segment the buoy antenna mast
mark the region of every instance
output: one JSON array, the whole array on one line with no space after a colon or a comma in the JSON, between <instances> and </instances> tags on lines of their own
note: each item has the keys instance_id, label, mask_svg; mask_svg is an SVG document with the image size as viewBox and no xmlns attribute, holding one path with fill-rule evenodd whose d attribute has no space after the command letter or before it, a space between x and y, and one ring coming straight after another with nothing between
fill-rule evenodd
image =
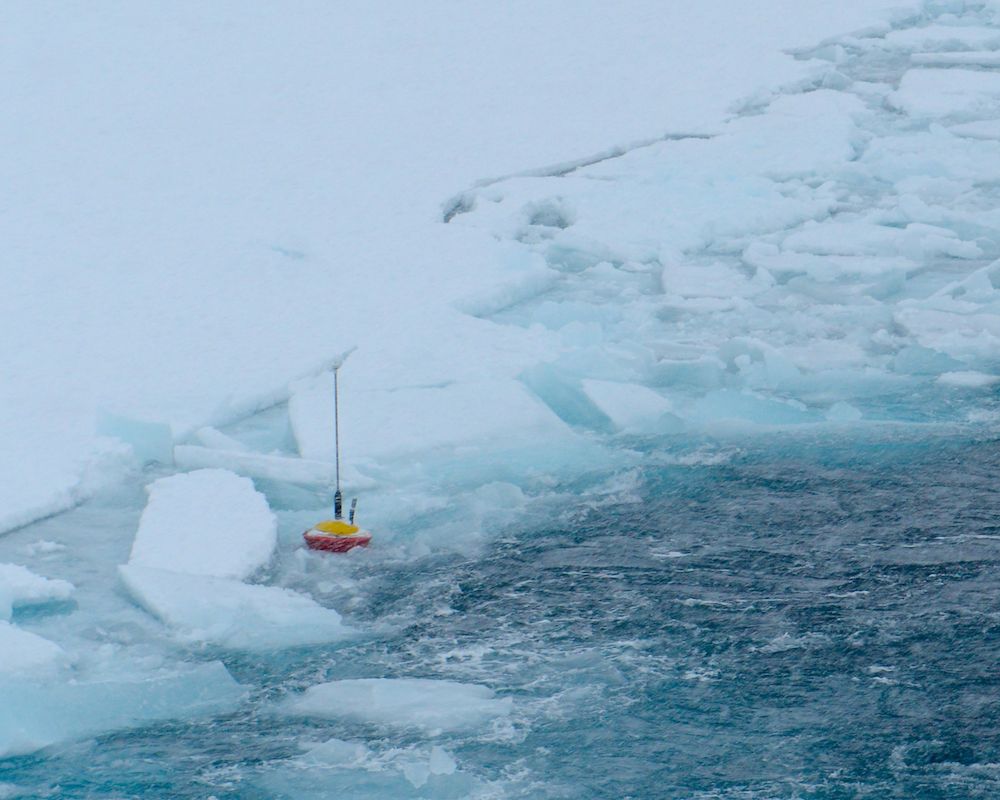
<instances>
[{"instance_id":1,"label":"buoy antenna mast","mask_svg":"<svg viewBox=\"0 0 1000 800\"><path fill-rule=\"evenodd\" d=\"M335 461L336 489L334 497L334 511L336 520L342 519L342 508L343 502L340 479L339 422L339 390L338 381L339 369L343 362L342 358L339 362L334 365L334 411L335 433Z\"/></svg>"},{"instance_id":2,"label":"buoy antenna mast","mask_svg":"<svg viewBox=\"0 0 1000 800\"><path fill-rule=\"evenodd\" d=\"M334 497L334 511L336 520L342 520L343 504L343 499L341 490L340 473L339 424L339 387L338 383L339 369L356 348L355 346L345 351L335 358L332 363L334 375L334 412L335 434L335 463L336 489Z\"/></svg>"}]
</instances>

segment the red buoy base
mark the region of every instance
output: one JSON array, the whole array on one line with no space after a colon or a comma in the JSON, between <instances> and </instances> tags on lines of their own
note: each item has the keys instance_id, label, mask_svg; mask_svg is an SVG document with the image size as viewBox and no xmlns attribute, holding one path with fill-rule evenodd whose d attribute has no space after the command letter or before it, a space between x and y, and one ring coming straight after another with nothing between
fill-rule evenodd
<instances>
[{"instance_id":1,"label":"red buoy base","mask_svg":"<svg viewBox=\"0 0 1000 800\"><path fill-rule=\"evenodd\" d=\"M339 553L346 552L356 547L367 547L371 540L371 534L365 531L360 531L354 534L346 535L324 533L315 529L311 529L304 532L303 537L308 547L314 550Z\"/></svg>"}]
</instances>

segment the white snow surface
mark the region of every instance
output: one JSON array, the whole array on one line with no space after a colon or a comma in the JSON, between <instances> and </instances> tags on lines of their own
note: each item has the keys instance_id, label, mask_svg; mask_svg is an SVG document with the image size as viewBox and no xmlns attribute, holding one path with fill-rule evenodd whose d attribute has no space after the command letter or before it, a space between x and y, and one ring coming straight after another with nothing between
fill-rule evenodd
<instances>
[{"instance_id":1,"label":"white snow surface","mask_svg":"<svg viewBox=\"0 0 1000 800\"><path fill-rule=\"evenodd\" d=\"M513 705L511 698L498 698L492 690L482 685L461 683L453 681L411 678L365 678L334 681L309 687L303 694L288 701L281 707L284 712L291 715L353 720L402 729L415 729L432 735L484 726L492 720L509 714Z\"/></svg>"},{"instance_id":2,"label":"white snow surface","mask_svg":"<svg viewBox=\"0 0 1000 800\"><path fill-rule=\"evenodd\" d=\"M520 266L481 229L440 224L448 200L481 181L585 160L675 132L717 129L734 99L774 85L819 80L816 66L780 52L838 32L881 24L889 0L768 0L753 5L726 0L697 4L579 2L303 4L291 15L282 4L65 4L45 0L9 8L0 37L0 65L12 77L0 129L6 202L0 220L6 267L0 303L0 355L6 375L0 386L0 529L9 529L74 505L130 466L116 440L129 444L133 459L170 461L170 443L288 398L290 381L316 373L347 345L362 344L351 363L356 391L400 390L472 380L504 380L551 356L552 338L530 330L498 328L458 310L497 309L552 280L538 264ZM779 158L758 150L779 171L807 167L797 155ZM809 152L840 154L817 141Z\"/></svg>"},{"instance_id":3,"label":"white snow surface","mask_svg":"<svg viewBox=\"0 0 1000 800\"><path fill-rule=\"evenodd\" d=\"M229 579L179 573L130 565L119 566L119 575L124 586L137 603L170 628L175 639L186 644L209 644L231 649L260 651L336 641L346 638L353 633L335 610L323 607L304 595L280 587L249 584Z\"/></svg>"},{"instance_id":4,"label":"white snow surface","mask_svg":"<svg viewBox=\"0 0 1000 800\"><path fill-rule=\"evenodd\" d=\"M898 90L890 96L890 102L897 108L915 117L969 119L979 119L985 117L995 117L1000 111L1000 73L966 69L940 69L928 68L911 70L904 75Z\"/></svg>"},{"instance_id":5,"label":"white snow surface","mask_svg":"<svg viewBox=\"0 0 1000 800\"><path fill-rule=\"evenodd\" d=\"M45 578L32 572L25 567L15 564L0 563L0 620L10 620L16 607L69 599L73 592L74 586L65 580Z\"/></svg>"},{"instance_id":6,"label":"white snow surface","mask_svg":"<svg viewBox=\"0 0 1000 800\"><path fill-rule=\"evenodd\" d=\"M159 479L147 487L149 499L140 521L129 559L129 565L190 574L241 579L248 577L268 563L276 545L276 520L264 496L257 491L249 479L221 469L204 469L186 473L180 473Z\"/></svg>"}]
</instances>

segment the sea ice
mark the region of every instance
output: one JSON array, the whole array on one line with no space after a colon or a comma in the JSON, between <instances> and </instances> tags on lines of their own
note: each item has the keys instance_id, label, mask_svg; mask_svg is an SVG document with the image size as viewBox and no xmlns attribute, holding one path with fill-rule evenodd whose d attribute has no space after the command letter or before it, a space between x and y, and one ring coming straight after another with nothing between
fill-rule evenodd
<instances>
[{"instance_id":1,"label":"sea ice","mask_svg":"<svg viewBox=\"0 0 1000 800\"><path fill-rule=\"evenodd\" d=\"M119 567L120 580L136 602L170 628L179 641L189 644L211 644L229 649L266 650L337 641L352 635L352 630L344 624L336 611L319 605L310 598L285 588L241 583L236 580L200 575L189 575L128 564Z\"/></svg>"},{"instance_id":2,"label":"sea ice","mask_svg":"<svg viewBox=\"0 0 1000 800\"><path fill-rule=\"evenodd\" d=\"M403 388L393 391L369 391L357 393L341 404L341 435L344 460L386 459L420 451L424 452L467 445L495 445L512 439L527 440L568 438L571 434L555 415L518 381L511 379L455 383L442 386ZM305 458L329 462L333 460L334 435L332 412L332 381L324 379L295 393L289 405L290 416L300 452Z\"/></svg>"},{"instance_id":3,"label":"sea ice","mask_svg":"<svg viewBox=\"0 0 1000 800\"><path fill-rule=\"evenodd\" d=\"M951 117L962 121L996 117L1000 110L1000 73L960 69L931 69L912 69L903 76L899 89L889 97L890 104L913 117L927 117L935 119Z\"/></svg>"},{"instance_id":4,"label":"sea ice","mask_svg":"<svg viewBox=\"0 0 1000 800\"><path fill-rule=\"evenodd\" d=\"M514 702L509 698L498 698L488 687L445 680L417 679L348 679L311 686L305 693L286 702L282 708L285 713L297 716L339 718L405 729L417 729L432 735L479 727L498 717L509 715Z\"/></svg>"},{"instance_id":5,"label":"sea ice","mask_svg":"<svg viewBox=\"0 0 1000 800\"><path fill-rule=\"evenodd\" d=\"M883 39L874 41L890 49L916 50L983 49L1000 47L1000 29L982 26L962 26L938 24L933 24L923 27L907 28L890 32Z\"/></svg>"},{"instance_id":6,"label":"sea ice","mask_svg":"<svg viewBox=\"0 0 1000 800\"><path fill-rule=\"evenodd\" d=\"M61 669L69 665L69 657L60 646L49 640L4 621L0 621L0 689L4 683L4 677L12 675L23 675L36 679L55 676Z\"/></svg>"},{"instance_id":7,"label":"sea ice","mask_svg":"<svg viewBox=\"0 0 1000 800\"><path fill-rule=\"evenodd\" d=\"M129 560L130 565L191 574L241 579L250 576L269 562L276 544L276 521L263 495L256 491L251 480L220 469L204 469L159 479L148 487L149 501L142 515Z\"/></svg>"},{"instance_id":8,"label":"sea ice","mask_svg":"<svg viewBox=\"0 0 1000 800\"><path fill-rule=\"evenodd\" d=\"M583 391L610 419L622 431L637 432L654 430L661 427L660 423L675 425L679 420L671 414L672 406L669 400L649 387L638 384L589 379L584 379L582 383ZM668 419L664 421L664 415L668 415Z\"/></svg>"},{"instance_id":9,"label":"sea ice","mask_svg":"<svg viewBox=\"0 0 1000 800\"><path fill-rule=\"evenodd\" d=\"M178 669L139 674L131 678L124 678L39 682L34 676L12 679L0 678L0 758L32 752L53 744L124 728L135 727L156 720L181 719L230 710L241 701L245 693L241 686L235 682L221 662L216 661Z\"/></svg>"},{"instance_id":10,"label":"sea ice","mask_svg":"<svg viewBox=\"0 0 1000 800\"><path fill-rule=\"evenodd\" d=\"M14 609L19 606L65 600L73 594L74 586L67 581L42 577L19 565L0 563L0 620L10 620Z\"/></svg>"},{"instance_id":11,"label":"sea ice","mask_svg":"<svg viewBox=\"0 0 1000 800\"><path fill-rule=\"evenodd\" d=\"M335 480L334 466L330 462L263 454L238 450L222 450L194 445L179 445L174 448L175 465L185 469L219 468L229 470L244 476L308 485L332 485Z\"/></svg>"}]
</instances>

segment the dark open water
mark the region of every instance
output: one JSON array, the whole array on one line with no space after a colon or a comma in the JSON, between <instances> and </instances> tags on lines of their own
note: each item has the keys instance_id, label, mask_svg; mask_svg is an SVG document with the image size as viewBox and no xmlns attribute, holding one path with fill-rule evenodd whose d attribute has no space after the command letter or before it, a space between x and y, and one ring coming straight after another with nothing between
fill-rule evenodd
<instances>
[{"instance_id":1,"label":"dark open water","mask_svg":"<svg viewBox=\"0 0 1000 800\"><path fill-rule=\"evenodd\" d=\"M143 728L57 751L0 762L0 778L42 797L356 798L361 797L784 798L1000 798L1000 442L926 438L921 442L867 443L802 441L748 447L711 466L657 464L657 447L647 445L652 465L622 479L623 490L602 500L582 486L552 524L527 534L512 527L476 558L432 557L359 575L370 601L355 623L393 629L347 647L224 658L237 679L253 688L253 698L240 713L214 720ZM281 719L268 710L275 697L331 676L441 677L486 683L517 701L508 729L442 739L465 774L417 788L386 773L303 769L295 763L301 738L364 741L379 752L421 744L412 736L361 724Z\"/></svg>"}]
</instances>

